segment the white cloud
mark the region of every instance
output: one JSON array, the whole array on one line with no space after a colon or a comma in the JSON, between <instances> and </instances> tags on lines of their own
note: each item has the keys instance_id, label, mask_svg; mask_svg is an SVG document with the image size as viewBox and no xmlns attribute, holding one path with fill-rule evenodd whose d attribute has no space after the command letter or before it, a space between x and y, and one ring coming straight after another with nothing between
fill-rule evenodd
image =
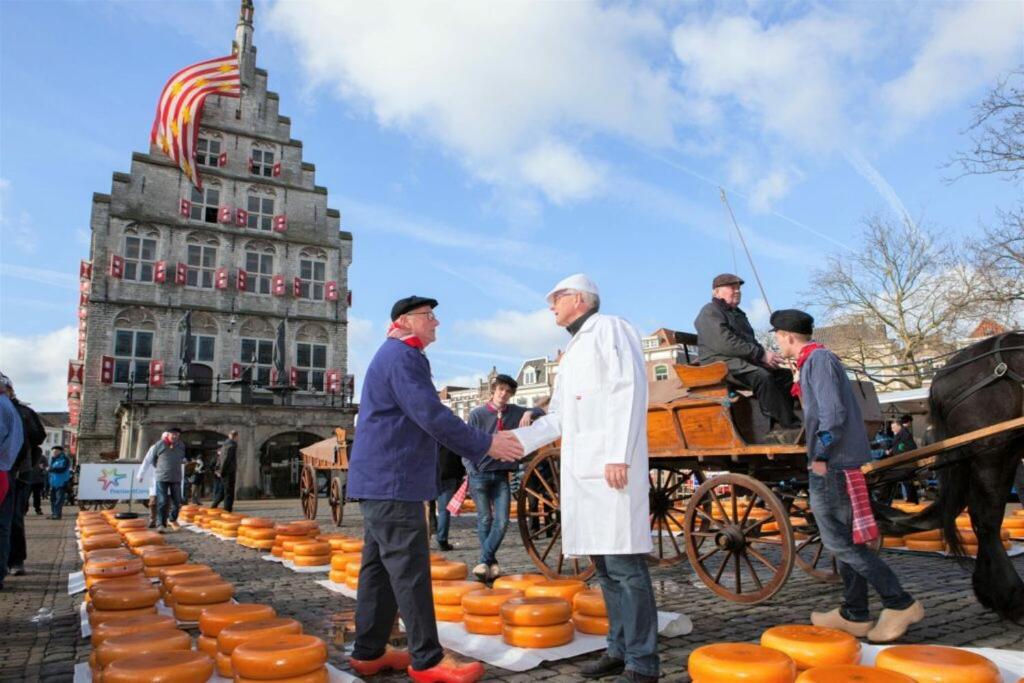
<instances>
[{"instance_id":1,"label":"white cloud","mask_svg":"<svg viewBox=\"0 0 1024 683\"><path fill-rule=\"evenodd\" d=\"M17 278L65 289L79 290L79 280L76 274L64 272L5 263L0 263L0 276Z\"/></svg>"},{"instance_id":2,"label":"white cloud","mask_svg":"<svg viewBox=\"0 0 1024 683\"><path fill-rule=\"evenodd\" d=\"M361 387L361 380L365 375L366 369L373 355L384 339L384 328L378 329L377 325L370 320L349 315L348 322L348 373L356 376L357 393Z\"/></svg>"},{"instance_id":3,"label":"white cloud","mask_svg":"<svg viewBox=\"0 0 1024 683\"><path fill-rule=\"evenodd\" d=\"M876 167L858 150L848 150L845 157L853 167L863 178L869 182L886 202L893 215L909 224L913 223L909 213L895 190Z\"/></svg>"},{"instance_id":4,"label":"white cloud","mask_svg":"<svg viewBox=\"0 0 1024 683\"><path fill-rule=\"evenodd\" d=\"M564 347L568 340L566 332L555 324L553 315L547 308L528 312L509 310L500 310L491 318L455 322L455 328L458 332L478 336L506 350L519 354L524 357L553 356L558 349Z\"/></svg>"},{"instance_id":5,"label":"white cloud","mask_svg":"<svg viewBox=\"0 0 1024 683\"><path fill-rule=\"evenodd\" d=\"M475 265L471 266L454 266L440 262L434 261L430 264L445 273L457 278L470 285L493 300L510 305L530 305L543 301L544 295L521 282L507 273L488 266Z\"/></svg>"},{"instance_id":6,"label":"white cloud","mask_svg":"<svg viewBox=\"0 0 1024 683\"><path fill-rule=\"evenodd\" d=\"M772 210L774 203L783 198L788 194L791 188L803 178L803 174L793 166L774 166L765 176L758 179L750 189L749 203L752 210L759 213L766 213Z\"/></svg>"},{"instance_id":7,"label":"white cloud","mask_svg":"<svg viewBox=\"0 0 1024 683\"><path fill-rule=\"evenodd\" d=\"M450 386L468 388L473 388L477 387L480 381L486 378L484 374L464 374L451 376L439 381L435 381L435 386L439 389L446 386Z\"/></svg>"},{"instance_id":8,"label":"white cloud","mask_svg":"<svg viewBox=\"0 0 1024 683\"><path fill-rule=\"evenodd\" d=\"M764 298L759 297L743 303L744 310L747 314L752 327L758 333L769 328L769 321L771 312Z\"/></svg>"},{"instance_id":9,"label":"white cloud","mask_svg":"<svg viewBox=\"0 0 1024 683\"><path fill-rule=\"evenodd\" d=\"M594 194L602 182L603 168L583 158L577 151L560 142L550 141L536 146L524 154L521 161L523 174L527 181L541 188L550 200L558 205L586 198Z\"/></svg>"},{"instance_id":10,"label":"white cloud","mask_svg":"<svg viewBox=\"0 0 1024 683\"><path fill-rule=\"evenodd\" d=\"M45 334L28 336L0 335L0 370L11 378L18 396L21 400L31 404L37 410L62 411L67 409L67 375L68 361L75 356L77 345L77 327L69 326Z\"/></svg>"},{"instance_id":11,"label":"white cloud","mask_svg":"<svg viewBox=\"0 0 1024 683\"><path fill-rule=\"evenodd\" d=\"M27 254L34 254L37 247L37 232L30 214L24 210L18 211L11 211L14 206L12 184L6 178L0 178L0 238L5 244L14 245Z\"/></svg>"}]
</instances>

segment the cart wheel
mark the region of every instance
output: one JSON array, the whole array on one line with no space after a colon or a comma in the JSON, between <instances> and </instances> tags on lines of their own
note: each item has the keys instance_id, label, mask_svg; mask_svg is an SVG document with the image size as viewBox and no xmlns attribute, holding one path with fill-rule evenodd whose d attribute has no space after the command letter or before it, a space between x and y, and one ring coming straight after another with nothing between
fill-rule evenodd
<instances>
[{"instance_id":1,"label":"cart wheel","mask_svg":"<svg viewBox=\"0 0 1024 683\"><path fill-rule=\"evenodd\" d=\"M550 578L575 578L585 580L593 574L594 568L589 558L577 558L567 559L561 552L559 453L555 450L537 455L526 469L516 499L518 524L526 551L539 570Z\"/></svg>"},{"instance_id":2,"label":"cart wheel","mask_svg":"<svg viewBox=\"0 0 1024 683\"><path fill-rule=\"evenodd\" d=\"M791 572L794 560L792 533L785 508L767 486L749 476L737 474L726 474L706 481L695 492L688 505L685 521L687 555L694 570L703 582L716 594L732 601L751 604L763 602L780 590ZM768 535L761 528L770 523L777 525L777 534ZM727 492L719 493L716 489L727 487Z\"/></svg>"},{"instance_id":3,"label":"cart wheel","mask_svg":"<svg viewBox=\"0 0 1024 683\"><path fill-rule=\"evenodd\" d=\"M683 558L686 552L681 542L683 535L687 503L691 498L695 488L704 482L704 476L701 470L694 468L673 467L665 464L660 464L650 468L649 475L650 484L649 499L651 532L654 539L654 548L648 558L649 563L656 566L668 566L678 564Z\"/></svg>"},{"instance_id":4,"label":"cart wheel","mask_svg":"<svg viewBox=\"0 0 1024 683\"><path fill-rule=\"evenodd\" d=\"M824 547L813 513L810 508L806 490L789 500L789 514L794 537L794 559L797 566L803 571L817 580L828 583L837 583L841 581L836 560L833 554ZM867 545L876 552L881 548L881 537ZM804 524L792 524L793 519L803 520Z\"/></svg>"},{"instance_id":5,"label":"cart wheel","mask_svg":"<svg viewBox=\"0 0 1024 683\"><path fill-rule=\"evenodd\" d=\"M317 481L315 469L310 465L305 465L302 470L300 478L300 502L303 513L306 519L315 519L317 512Z\"/></svg>"},{"instance_id":6,"label":"cart wheel","mask_svg":"<svg viewBox=\"0 0 1024 683\"><path fill-rule=\"evenodd\" d=\"M331 515L334 522L337 527L342 526L344 507L344 491L339 477L335 475L331 477L329 493L329 502L331 509Z\"/></svg>"}]
</instances>

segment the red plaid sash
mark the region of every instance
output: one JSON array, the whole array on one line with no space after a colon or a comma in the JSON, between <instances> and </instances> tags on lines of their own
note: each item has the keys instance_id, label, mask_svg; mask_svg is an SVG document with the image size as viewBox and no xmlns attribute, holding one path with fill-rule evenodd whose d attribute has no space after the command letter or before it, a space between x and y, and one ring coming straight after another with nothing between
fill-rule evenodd
<instances>
[{"instance_id":1,"label":"red plaid sash","mask_svg":"<svg viewBox=\"0 0 1024 683\"><path fill-rule=\"evenodd\" d=\"M851 504L853 514L852 525L852 533L854 544L865 544L879 537L879 531L872 511L868 489L864 475L859 468L844 470L847 491Z\"/></svg>"},{"instance_id":2,"label":"red plaid sash","mask_svg":"<svg viewBox=\"0 0 1024 683\"><path fill-rule=\"evenodd\" d=\"M468 493L468 477L465 477L461 485L453 495L446 507L447 511L453 515L457 516L460 514L463 503Z\"/></svg>"}]
</instances>

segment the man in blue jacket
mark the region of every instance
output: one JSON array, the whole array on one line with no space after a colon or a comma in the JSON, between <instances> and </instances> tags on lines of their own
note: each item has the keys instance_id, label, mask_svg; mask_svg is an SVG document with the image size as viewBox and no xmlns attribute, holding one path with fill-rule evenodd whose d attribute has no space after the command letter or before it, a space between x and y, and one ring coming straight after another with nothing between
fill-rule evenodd
<instances>
[{"instance_id":1,"label":"man in blue jacket","mask_svg":"<svg viewBox=\"0 0 1024 683\"><path fill-rule=\"evenodd\" d=\"M356 638L350 664L363 677L388 669L405 669L414 681L477 681L485 672L480 662L464 663L443 652L438 638L432 599L428 538L424 504L438 496L438 443L475 463L488 456L500 461L513 461L522 456L522 448L510 433L491 435L469 427L440 402L424 349L435 340L439 323L432 310L439 304L435 299L413 296L398 300L392 308L389 335L367 368L359 408L359 418L349 466L347 496L360 502L363 519L364 537L356 612ZM388 646L394 618L400 612L407 632L408 653Z\"/></svg>"}]
</instances>

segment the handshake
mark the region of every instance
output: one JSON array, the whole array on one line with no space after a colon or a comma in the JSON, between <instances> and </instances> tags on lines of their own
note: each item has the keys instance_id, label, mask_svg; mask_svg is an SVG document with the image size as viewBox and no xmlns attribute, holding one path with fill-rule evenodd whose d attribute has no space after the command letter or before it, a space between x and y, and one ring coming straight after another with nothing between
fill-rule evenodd
<instances>
[{"instance_id":1,"label":"handshake","mask_svg":"<svg viewBox=\"0 0 1024 683\"><path fill-rule=\"evenodd\" d=\"M501 431L493 436L490 448L487 453L493 459L506 462L514 462L522 458L525 454L522 446L520 442L511 432L505 431Z\"/></svg>"}]
</instances>

